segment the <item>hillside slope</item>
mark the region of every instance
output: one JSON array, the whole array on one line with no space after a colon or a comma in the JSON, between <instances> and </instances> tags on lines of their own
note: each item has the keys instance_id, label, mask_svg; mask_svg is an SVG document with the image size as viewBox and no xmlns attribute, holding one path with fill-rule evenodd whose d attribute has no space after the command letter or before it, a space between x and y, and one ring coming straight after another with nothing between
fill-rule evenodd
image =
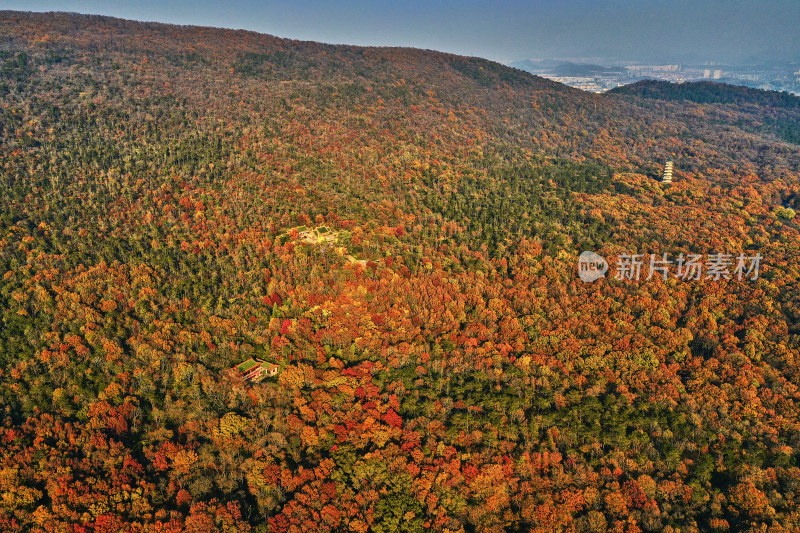
<instances>
[{"instance_id":1,"label":"hillside slope","mask_svg":"<svg viewBox=\"0 0 800 533\"><path fill-rule=\"evenodd\" d=\"M785 92L771 91L751 88L708 81L702 81L682 83L675 83L659 80L643 80L632 84L623 86L610 90L609 94L631 95L640 97L667 100L680 100L706 104L718 103L723 104L735 104L740 106L755 105L777 108L794 109L800 109L800 97Z\"/></svg>"},{"instance_id":2,"label":"hillside slope","mask_svg":"<svg viewBox=\"0 0 800 533\"><path fill-rule=\"evenodd\" d=\"M800 207L800 152L759 125L785 110L762 104L704 104L582 92L484 60L413 49L351 47L292 41L249 32L168 25L62 13L0 13L0 531L793 531L800 528L800 274L796 208ZM730 254L730 276L694 279L652 271L646 255L639 279L616 275L614 264L630 254L708 255ZM578 256L593 249L613 266L605 277L586 284L578 278ZM279 365L279 375L250 383L230 370L252 356ZM738 255L764 257L758 275L736 276ZM675 183L666 187L655 180L666 156L676 160Z\"/></svg>"},{"instance_id":3,"label":"hillside slope","mask_svg":"<svg viewBox=\"0 0 800 533\"><path fill-rule=\"evenodd\" d=\"M771 133L789 143L800 144L800 97L785 92L771 91L704 81L679 84L656 80L644 80L639 82L613 89L607 94L633 96L640 98L667 101L692 102L718 108L733 108L738 112L745 114L754 124L748 128L739 121L739 125L758 133Z\"/></svg>"}]
</instances>

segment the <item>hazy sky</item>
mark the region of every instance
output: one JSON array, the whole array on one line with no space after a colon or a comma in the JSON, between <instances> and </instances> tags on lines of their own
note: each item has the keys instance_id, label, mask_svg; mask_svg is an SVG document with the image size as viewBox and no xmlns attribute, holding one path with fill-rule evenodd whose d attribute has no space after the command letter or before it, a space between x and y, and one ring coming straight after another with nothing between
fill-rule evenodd
<instances>
[{"instance_id":1,"label":"hazy sky","mask_svg":"<svg viewBox=\"0 0 800 533\"><path fill-rule=\"evenodd\" d=\"M294 0L272 1L240 0L131 0L115 2L96 0L0 0L0 9L94 13L133 19L248 29L283 37L337 43L411 46L484 57L500 61L555 57L612 58L651 61L685 61L690 59L737 62L766 57L800 59L800 0L670 0L573 0L510 1L444 0L413 1L369 0L348 1Z\"/></svg>"}]
</instances>

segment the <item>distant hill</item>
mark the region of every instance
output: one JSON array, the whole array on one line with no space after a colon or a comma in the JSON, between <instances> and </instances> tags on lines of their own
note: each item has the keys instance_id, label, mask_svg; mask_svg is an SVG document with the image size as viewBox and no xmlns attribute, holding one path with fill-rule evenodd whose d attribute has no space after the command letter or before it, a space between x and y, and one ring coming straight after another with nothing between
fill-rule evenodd
<instances>
[{"instance_id":1,"label":"distant hill","mask_svg":"<svg viewBox=\"0 0 800 533\"><path fill-rule=\"evenodd\" d=\"M752 132L771 133L783 140L795 144L800 144L800 97L784 92L765 90L708 81L690 82L678 84L660 80L643 80L638 82L610 90L607 94L630 96L647 99L675 102L691 102L704 105L713 104L732 106L738 110L756 108L755 112L762 115L759 119L759 127L744 127Z\"/></svg>"},{"instance_id":2,"label":"distant hill","mask_svg":"<svg viewBox=\"0 0 800 533\"><path fill-rule=\"evenodd\" d=\"M727 104L746 105L750 104L787 109L800 109L800 98L786 92L772 91L708 81L675 83L659 80L643 80L635 83L618 87L607 92L611 94L627 95L655 99L675 101L688 101L704 104Z\"/></svg>"},{"instance_id":3,"label":"distant hill","mask_svg":"<svg viewBox=\"0 0 800 533\"><path fill-rule=\"evenodd\" d=\"M624 74L626 71L624 67L611 67L593 64L566 62L560 64L553 68L553 73L562 76L591 76L605 74Z\"/></svg>"},{"instance_id":4,"label":"distant hill","mask_svg":"<svg viewBox=\"0 0 800 533\"><path fill-rule=\"evenodd\" d=\"M625 67L612 67L589 63L578 63L566 61L550 60L522 60L509 63L509 66L536 74L545 73L558 76L591 76L605 74L625 74Z\"/></svg>"}]
</instances>

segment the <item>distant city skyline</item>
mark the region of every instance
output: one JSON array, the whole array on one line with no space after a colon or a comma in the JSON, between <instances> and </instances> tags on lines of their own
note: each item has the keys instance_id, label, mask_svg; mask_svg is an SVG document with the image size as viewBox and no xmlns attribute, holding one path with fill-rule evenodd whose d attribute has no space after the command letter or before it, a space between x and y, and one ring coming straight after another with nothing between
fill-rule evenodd
<instances>
[{"instance_id":1,"label":"distant city skyline","mask_svg":"<svg viewBox=\"0 0 800 533\"><path fill-rule=\"evenodd\" d=\"M542 58L584 58L649 62L692 63L707 61L742 64L770 61L800 60L800 3L795 0L753 1L729 0L675 0L671 2L648 0L577 0L568 3L556 0L530 2L502 1L491 3L469 0L391 2L384 0L338 2L307 0L288 2L241 0L222 2L206 0L178 0L170 2L143 0L116 2L97 0L0 0L0 8L29 11L70 11L149 21L243 29L294 39L373 46L408 46L481 57L502 62Z\"/></svg>"}]
</instances>

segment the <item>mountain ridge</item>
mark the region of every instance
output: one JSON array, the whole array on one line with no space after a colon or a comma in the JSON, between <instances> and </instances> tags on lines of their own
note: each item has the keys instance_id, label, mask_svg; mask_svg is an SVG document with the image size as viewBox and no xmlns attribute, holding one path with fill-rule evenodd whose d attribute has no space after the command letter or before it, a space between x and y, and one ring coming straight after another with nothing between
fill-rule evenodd
<instances>
[{"instance_id":1,"label":"mountain ridge","mask_svg":"<svg viewBox=\"0 0 800 533\"><path fill-rule=\"evenodd\" d=\"M643 98L647 98L671 100L684 100L699 103L729 103L740 104L753 103L793 109L800 108L800 97L787 92L761 89L710 81L698 81L677 83L660 80L640 80L640 81L611 89L608 93L613 94L637 96Z\"/></svg>"}]
</instances>

